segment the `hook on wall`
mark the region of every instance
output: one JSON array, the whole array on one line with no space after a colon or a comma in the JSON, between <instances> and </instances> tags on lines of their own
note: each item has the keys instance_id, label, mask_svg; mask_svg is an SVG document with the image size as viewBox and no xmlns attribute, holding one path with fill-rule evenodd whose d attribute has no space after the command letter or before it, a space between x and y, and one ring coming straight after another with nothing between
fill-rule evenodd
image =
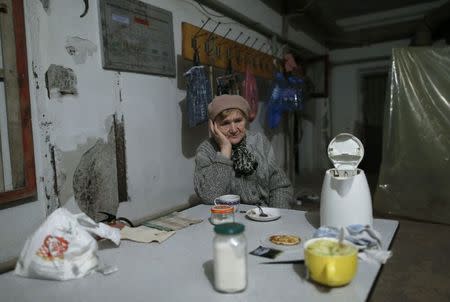
<instances>
[{"instance_id":1,"label":"hook on wall","mask_svg":"<svg viewBox=\"0 0 450 302\"><path fill-rule=\"evenodd\" d=\"M267 43L263 42L265 43L261 43L263 44L258 48L258 52L260 52L265 45Z\"/></svg>"},{"instance_id":2,"label":"hook on wall","mask_svg":"<svg viewBox=\"0 0 450 302\"><path fill-rule=\"evenodd\" d=\"M184 22L182 23L183 43L182 53L183 57L189 60L196 57L200 63L225 69L225 74L230 74L235 70L238 72L244 72L250 67L254 74L266 78L271 78L273 70L272 57L270 54L270 43L260 37L249 36L245 33L228 28L220 30L219 27L225 23L207 21L206 18L202 20L202 28ZM223 35L216 34L223 31ZM269 52L266 51L268 46Z\"/></svg>"},{"instance_id":3,"label":"hook on wall","mask_svg":"<svg viewBox=\"0 0 450 302\"><path fill-rule=\"evenodd\" d=\"M199 36L199 34L203 29L206 25L211 19L209 16L208 18L191 38L191 46L194 52L193 53L193 62L194 66L196 66L200 64L200 58L198 50L197 39Z\"/></svg>"},{"instance_id":4,"label":"hook on wall","mask_svg":"<svg viewBox=\"0 0 450 302\"><path fill-rule=\"evenodd\" d=\"M253 67L254 68L255 68L257 64L256 61L257 58L253 57L255 56L252 56L248 59L250 59L250 62ZM247 54L250 54L248 53L253 52L253 47L256 43L258 40L258 38L256 38L254 42L250 45L251 50L249 50Z\"/></svg>"},{"instance_id":5,"label":"hook on wall","mask_svg":"<svg viewBox=\"0 0 450 302\"><path fill-rule=\"evenodd\" d=\"M245 46L246 46L246 43L250 40L250 36L249 35L242 45Z\"/></svg>"},{"instance_id":6,"label":"hook on wall","mask_svg":"<svg viewBox=\"0 0 450 302\"><path fill-rule=\"evenodd\" d=\"M211 19L209 16L208 18L197 31L192 37L191 40L191 46L194 51L197 50L198 50L197 42L197 38L200 36L199 34L203 29L206 25Z\"/></svg>"},{"instance_id":7,"label":"hook on wall","mask_svg":"<svg viewBox=\"0 0 450 302\"><path fill-rule=\"evenodd\" d=\"M221 23L222 22L218 22L214 28L213 31L210 32L206 40L205 45L205 51L208 56L214 49L214 44L213 47L210 47L210 43L212 39L213 41L213 35L214 33L220 25Z\"/></svg>"},{"instance_id":8,"label":"hook on wall","mask_svg":"<svg viewBox=\"0 0 450 302\"><path fill-rule=\"evenodd\" d=\"M241 63L241 54L239 50L238 49L236 56L236 62L239 66ZM238 46L239 48L244 47L245 47L247 43L250 39L250 37L251 39L250 34L244 42L243 42L242 46L238 44L235 45L235 47Z\"/></svg>"},{"instance_id":9,"label":"hook on wall","mask_svg":"<svg viewBox=\"0 0 450 302\"><path fill-rule=\"evenodd\" d=\"M254 48L253 47L256 43L258 40L258 39L257 37L251 45L250 48Z\"/></svg>"},{"instance_id":10,"label":"hook on wall","mask_svg":"<svg viewBox=\"0 0 450 302\"><path fill-rule=\"evenodd\" d=\"M225 35L221 38L219 43L217 45L219 46L225 43L224 42L224 41L228 35L232 30L233 29L229 28Z\"/></svg>"},{"instance_id":11,"label":"hook on wall","mask_svg":"<svg viewBox=\"0 0 450 302\"><path fill-rule=\"evenodd\" d=\"M266 57L269 55L266 53L267 49L270 49L270 45L269 45L265 42L263 42L256 51L258 53L257 54L253 59L253 65L255 68L259 68L261 70L269 70L269 64L265 61L267 61L265 57Z\"/></svg>"},{"instance_id":12,"label":"hook on wall","mask_svg":"<svg viewBox=\"0 0 450 302\"><path fill-rule=\"evenodd\" d=\"M209 41L214 33L220 25L221 23L222 22L218 22L214 28L212 32L210 32L207 38L207 41Z\"/></svg>"},{"instance_id":13,"label":"hook on wall","mask_svg":"<svg viewBox=\"0 0 450 302\"><path fill-rule=\"evenodd\" d=\"M239 34L234 41L236 44L238 40L243 33L244 32L240 32Z\"/></svg>"},{"instance_id":14,"label":"hook on wall","mask_svg":"<svg viewBox=\"0 0 450 302\"><path fill-rule=\"evenodd\" d=\"M221 53L221 48L220 46L225 43L226 40L225 40L228 35L232 30L233 29L229 28L225 35L224 35L216 45L215 50L216 48L216 54L215 52L216 57L220 57Z\"/></svg>"},{"instance_id":15,"label":"hook on wall","mask_svg":"<svg viewBox=\"0 0 450 302\"><path fill-rule=\"evenodd\" d=\"M264 56L269 55L271 54L267 53L268 49L270 52L270 45L266 45L268 44L265 42L260 45L261 46L257 49L258 55L259 56Z\"/></svg>"},{"instance_id":16,"label":"hook on wall","mask_svg":"<svg viewBox=\"0 0 450 302\"><path fill-rule=\"evenodd\" d=\"M234 47L233 45L232 47L227 49L227 58L229 59L233 58L232 57L231 51L235 49L238 45L237 42L243 33L244 32L240 32L233 42L234 43Z\"/></svg>"},{"instance_id":17,"label":"hook on wall","mask_svg":"<svg viewBox=\"0 0 450 302\"><path fill-rule=\"evenodd\" d=\"M274 34L270 40L270 47L271 55L275 57L278 57L279 52L281 47L282 47L278 41L277 37Z\"/></svg>"},{"instance_id":18,"label":"hook on wall","mask_svg":"<svg viewBox=\"0 0 450 302\"><path fill-rule=\"evenodd\" d=\"M193 37L194 39L198 37L200 32L201 32L206 25L211 19L209 16L208 18L203 24L197 31L194 35Z\"/></svg>"},{"instance_id":19,"label":"hook on wall","mask_svg":"<svg viewBox=\"0 0 450 302\"><path fill-rule=\"evenodd\" d=\"M83 13L80 16L80 18L83 18L87 13L89 9L89 0L83 0L85 8Z\"/></svg>"},{"instance_id":20,"label":"hook on wall","mask_svg":"<svg viewBox=\"0 0 450 302\"><path fill-rule=\"evenodd\" d=\"M248 50L244 52L244 55L246 55L252 52L253 51L253 47L256 43L258 40L258 38L255 38L255 39L251 45L250 45ZM242 44L245 46L246 43Z\"/></svg>"}]
</instances>

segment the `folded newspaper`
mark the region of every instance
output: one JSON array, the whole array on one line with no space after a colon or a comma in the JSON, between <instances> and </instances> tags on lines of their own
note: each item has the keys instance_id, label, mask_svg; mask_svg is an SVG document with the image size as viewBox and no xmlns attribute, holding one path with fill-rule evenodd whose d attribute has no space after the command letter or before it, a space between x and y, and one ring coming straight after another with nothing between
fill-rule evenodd
<instances>
[{"instance_id":1,"label":"folded newspaper","mask_svg":"<svg viewBox=\"0 0 450 302\"><path fill-rule=\"evenodd\" d=\"M120 230L121 236L121 240L126 239L138 242L148 243L157 241L155 242L161 243L167 239L175 233L174 231L164 231L152 228L145 226L141 226L133 228L126 226Z\"/></svg>"},{"instance_id":2,"label":"folded newspaper","mask_svg":"<svg viewBox=\"0 0 450 302\"><path fill-rule=\"evenodd\" d=\"M202 219L196 219L188 218L178 212L175 212L168 215L153 220L145 221L142 225L164 231L174 231L182 229L190 225L195 224L202 222Z\"/></svg>"}]
</instances>

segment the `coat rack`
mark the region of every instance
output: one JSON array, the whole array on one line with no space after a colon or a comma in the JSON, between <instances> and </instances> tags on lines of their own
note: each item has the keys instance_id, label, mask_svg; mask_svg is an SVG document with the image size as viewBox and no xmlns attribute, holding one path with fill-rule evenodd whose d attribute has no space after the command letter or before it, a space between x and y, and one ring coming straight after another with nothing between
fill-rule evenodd
<instances>
[{"instance_id":1,"label":"coat rack","mask_svg":"<svg viewBox=\"0 0 450 302\"><path fill-rule=\"evenodd\" d=\"M233 35L230 28L225 35L221 36L214 33L221 23L216 24L212 31L205 30L204 28L210 19L204 22L201 28L185 22L182 23L182 55L184 59L195 61L199 64L210 65L227 70L231 69L235 72L245 72L247 66L249 66L253 74L257 76L269 79L273 77L274 68L272 56L262 51L266 43L262 43L257 50L253 48L257 43L258 39L252 40L250 36L241 38L243 33L235 34L237 38L231 39L226 38ZM239 43L240 39L245 42Z\"/></svg>"}]
</instances>

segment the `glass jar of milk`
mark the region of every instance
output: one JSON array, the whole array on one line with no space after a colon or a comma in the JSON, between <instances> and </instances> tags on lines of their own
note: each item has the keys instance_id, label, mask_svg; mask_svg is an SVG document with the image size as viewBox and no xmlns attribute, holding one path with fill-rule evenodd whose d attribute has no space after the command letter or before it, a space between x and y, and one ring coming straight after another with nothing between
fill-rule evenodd
<instances>
[{"instance_id":1,"label":"glass jar of milk","mask_svg":"<svg viewBox=\"0 0 450 302\"><path fill-rule=\"evenodd\" d=\"M243 291L247 285L247 243L243 232L245 228L244 224L234 223L226 223L214 226L215 236L213 242L214 274L214 282L216 290L229 293Z\"/></svg>"}]
</instances>

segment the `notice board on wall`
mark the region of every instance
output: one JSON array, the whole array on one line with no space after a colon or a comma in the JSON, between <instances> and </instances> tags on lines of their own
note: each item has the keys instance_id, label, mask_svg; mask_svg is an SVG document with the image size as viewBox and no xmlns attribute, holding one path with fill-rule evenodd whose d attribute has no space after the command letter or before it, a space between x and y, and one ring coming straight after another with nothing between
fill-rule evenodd
<instances>
[{"instance_id":1,"label":"notice board on wall","mask_svg":"<svg viewBox=\"0 0 450 302\"><path fill-rule=\"evenodd\" d=\"M135 0L100 0L99 9L101 25L102 51L102 60L103 68L122 71L126 71L175 77L176 76L175 53L174 49L172 12Z\"/></svg>"}]
</instances>

